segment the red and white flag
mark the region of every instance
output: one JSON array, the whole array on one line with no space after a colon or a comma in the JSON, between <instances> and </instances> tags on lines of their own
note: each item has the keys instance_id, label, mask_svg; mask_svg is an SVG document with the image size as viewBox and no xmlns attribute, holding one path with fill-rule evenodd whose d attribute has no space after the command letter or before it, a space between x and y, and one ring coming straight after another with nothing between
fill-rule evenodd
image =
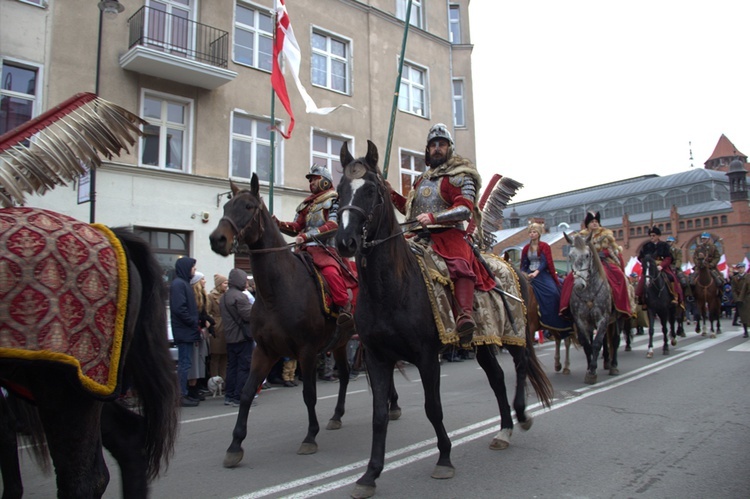
<instances>
[{"instance_id":1,"label":"red and white flag","mask_svg":"<svg viewBox=\"0 0 750 499\"><path fill-rule=\"evenodd\" d=\"M729 274L728 271L728 267L726 261L726 255L722 254L718 263L717 264L717 270L725 277L723 278L728 278Z\"/></svg>"},{"instance_id":2,"label":"red and white flag","mask_svg":"<svg viewBox=\"0 0 750 499\"><path fill-rule=\"evenodd\" d=\"M640 276L642 272L642 266L639 260L633 255L628 262L625 268L625 273L627 277L634 273Z\"/></svg>"},{"instance_id":3,"label":"red and white flag","mask_svg":"<svg viewBox=\"0 0 750 499\"><path fill-rule=\"evenodd\" d=\"M307 113L327 115L341 106L318 108L300 81L299 75L301 60L301 50L294 34L284 0L276 0L275 10L277 19L275 40L273 52L273 62L271 80L272 86L290 117L290 122L287 132L278 131L284 138L289 139L294 127L295 121L285 80L280 68L280 58L283 53L302 99L305 103Z\"/></svg>"},{"instance_id":4,"label":"red and white flag","mask_svg":"<svg viewBox=\"0 0 750 499\"><path fill-rule=\"evenodd\" d=\"M685 275L688 275L692 273L693 272L693 268L694 266L689 262L686 263L682 265L682 270Z\"/></svg>"}]
</instances>

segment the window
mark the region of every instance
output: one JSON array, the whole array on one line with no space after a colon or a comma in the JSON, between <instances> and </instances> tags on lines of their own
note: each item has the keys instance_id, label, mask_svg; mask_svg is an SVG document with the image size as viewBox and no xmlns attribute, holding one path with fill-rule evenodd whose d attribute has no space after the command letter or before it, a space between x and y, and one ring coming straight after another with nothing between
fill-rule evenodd
<instances>
[{"instance_id":1,"label":"window","mask_svg":"<svg viewBox=\"0 0 750 499\"><path fill-rule=\"evenodd\" d=\"M460 5L449 5L449 22L450 38L450 42L454 44L461 44L461 34L460 11Z\"/></svg>"},{"instance_id":2,"label":"window","mask_svg":"<svg viewBox=\"0 0 750 499\"><path fill-rule=\"evenodd\" d=\"M47 7L48 1L49 0L18 0L24 3L31 4L36 6L43 7Z\"/></svg>"},{"instance_id":3,"label":"window","mask_svg":"<svg viewBox=\"0 0 750 499\"><path fill-rule=\"evenodd\" d=\"M39 68L7 60L0 60L1 71L0 88L0 136L34 117L37 113L37 85Z\"/></svg>"},{"instance_id":4,"label":"window","mask_svg":"<svg viewBox=\"0 0 750 499\"><path fill-rule=\"evenodd\" d=\"M646 196L643 202L643 210L646 212L650 212L664 209L664 198L659 194L655 194L653 193Z\"/></svg>"},{"instance_id":5,"label":"window","mask_svg":"<svg viewBox=\"0 0 750 499\"><path fill-rule=\"evenodd\" d=\"M410 15L410 25L420 28L423 28L422 0L413 0ZM408 0L397 0L397 18L405 21L408 2Z\"/></svg>"},{"instance_id":6,"label":"window","mask_svg":"<svg viewBox=\"0 0 750 499\"><path fill-rule=\"evenodd\" d=\"M148 43L154 48L159 48L174 55L186 55L193 51L194 39L190 21L194 20L194 0L150 0L145 3L148 8L145 29L148 34Z\"/></svg>"},{"instance_id":7,"label":"window","mask_svg":"<svg viewBox=\"0 0 750 499\"><path fill-rule=\"evenodd\" d=\"M426 70L417 67L407 63L404 63L399 93L399 109L419 116L426 117L425 103L426 97Z\"/></svg>"},{"instance_id":8,"label":"window","mask_svg":"<svg viewBox=\"0 0 750 499\"><path fill-rule=\"evenodd\" d=\"M273 47L273 19L267 8L263 11L259 8L237 2L235 10L234 49L234 62L267 71L272 71Z\"/></svg>"},{"instance_id":9,"label":"window","mask_svg":"<svg viewBox=\"0 0 750 499\"><path fill-rule=\"evenodd\" d=\"M266 119L258 119L235 111L232 115L230 177L248 180L252 177L252 173L256 173L260 181L271 182L271 121ZM275 178L279 178L280 155L278 149L275 159L276 167Z\"/></svg>"},{"instance_id":10,"label":"window","mask_svg":"<svg viewBox=\"0 0 750 499\"><path fill-rule=\"evenodd\" d=\"M318 32L312 32L312 84L343 93L349 93L349 42L336 37Z\"/></svg>"},{"instance_id":11,"label":"window","mask_svg":"<svg viewBox=\"0 0 750 499\"><path fill-rule=\"evenodd\" d=\"M465 119L464 82L462 79L453 79L453 104L454 126L457 127L466 127Z\"/></svg>"},{"instance_id":12,"label":"window","mask_svg":"<svg viewBox=\"0 0 750 499\"><path fill-rule=\"evenodd\" d=\"M148 123L144 127L144 134L141 139L141 164L160 168L187 172L189 168L188 154L190 139L190 124L192 120L192 107L190 102L176 97L165 97L153 94L146 94L143 99L141 115Z\"/></svg>"},{"instance_id":13,"label":"window","mask_svg":"<svg viewBox=\"0 0 750 499\"><path fill-rule=\"evenodd\" d=\"M673 189L668 192L665 198L665 204L670 210L672 206L682 207L683 206L687 206L687 194L683 191L679 189Z\"/></svg>"},{"instance_id":14,"label":"window","mask_svg":"<svg viewBox=\"0 0 750 499\"><path fill-rule=\"evenodd\" d=\"M689 189L688 194L688 200L690 204L697 204L712 201L712 196L711 189L705 185L700 184L694 186Z\"/></svg>"},{"instance_id":15,"label":"window","mask_svg":"<svg viewBox=\"0 0 750 499\"><path fill-rule=\"evenodd\" d=\"M403 196L407 196L411 190L414 182L426 169L424 154L412 151L401 150L400 155L401 160L400 175L400 191Z\"/></svg>"},{"instance_id":16,"label":"window","mask_svg":"<svg viewBox=\"0 0 750 499\"><path fill-rule=\"evenodd\" d=\"M613 218L622 217L623 213L623 206L617 201L610 201L604 205L604 210L602 214L603 218Z\"/></svg>"},{"instance_id":17,"label":"window","mask_svg":"<svg viewBox=\"0 0 750 499\"><path fill-rule=\"evenodd\" d=\"M711 219L711 225L714 226L718 225L718 218L717 216L713 216Z\"/></svg>"},{"instance_id":18,"label":"window","mask_svg":"<svg viewBox=\"0 0 750 499\"><path fill-rule=\"evenodd\" d=\"M575 207L571 209L569 217L569 223L573 224L578 223L584 220L584 211L582 207Z\"/></svg>"},{"instance_id":19,"label":"window","mask_svg":"<svg viewBox=\"0 0 750 499\"><path fill-rule=\"evenodd\" d=\"M688 220L687 223L687 227L688 229L692 229L693 227L693 222L692 220Z\"/></svg>"},{"instance_id":20,"label":"window","mask_svg":"<svg viewBox=\"0 0 750 499\"><path fill-rule=\"evenodd\" d=\"M314 131L312 141L312 163L326 166L332 174L334 185L338 185L342 175L342 168L339 157L340 151L342 146L345 142L351 147L351 142L345 138L329 135Z\"/></svg>"},{"instance_id":21,"label":"window","mask_svg":"<svg viewBox=\"0 0 750 499\"><path fill-rule=\"evenodd\" d=\"M642 212L642 204L640 200L636 198L628 198L625 202L623 206L624 213L633 214L637 214Z\"/></svg>"},{"instance_id":22,"label":"window","mask_svg":"<svg viewBox=\"0 0 750 499\"><path fill-rule=\"evenodd\" d=\"M726 215L722 215L720 218L722 226L728 222L728 219Z\"/></svg>"},{"instance_id":23,"label":"window","mask_svg":"<svg viewBox=\"0 0 750 499\"><path fill-rule=\"evenodd\" d=\"M175 263L178 259L189 255L189 250L190 240L188 232L176 231L157 230L148 228L134 227L134 233L148 242L153 250L155 257L157 261L163 269L163 275L164 281L168 286L174 278L175 274Z\"/></svg>"}]
</instances>

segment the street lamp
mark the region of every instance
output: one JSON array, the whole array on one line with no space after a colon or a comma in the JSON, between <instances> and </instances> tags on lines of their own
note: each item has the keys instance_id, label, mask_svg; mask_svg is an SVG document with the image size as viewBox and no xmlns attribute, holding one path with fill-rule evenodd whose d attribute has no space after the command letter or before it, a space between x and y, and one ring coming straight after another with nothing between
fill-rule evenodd
<instances>
[{"instance_id":1,"label":"street lamp","mask_svg":"<svg viewBox=\"0 0 750 499\"><path fill-rule=\"evenodd\" d=\"M102 30L103 18L111 19L115 19L119 13L124 10L124 6L117 0L100 0L97 6L100 11L98 29L97 58L96 64L95 87L95 94L99 97L102 37ZM90 205L90 223L95 223L96 205L96 169L92 166L89 171L90 179L89 187Z\"/></svg>"}]
</instances>

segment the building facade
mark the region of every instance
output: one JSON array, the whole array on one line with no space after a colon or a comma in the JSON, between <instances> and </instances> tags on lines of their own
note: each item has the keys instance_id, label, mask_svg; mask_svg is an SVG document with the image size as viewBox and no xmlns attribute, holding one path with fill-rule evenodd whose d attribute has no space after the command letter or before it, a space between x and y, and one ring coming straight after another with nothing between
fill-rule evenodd
<instances>
[{"instance_id":1,"label":"building facade","mask_svg":"<svg viewBox=\"0 0 750 499\"><path fill-rule=\"evenodd\" d=\"M318 107L348 105L326 116L307 113L287 67L285 73L296 122L291 138L285 141L277 132L271 141L272 96L270 81L274 25L273 0L122 0L122 12L101 16L95 0L0 0L0 135L79 92L92 92L145 118L144 135L129 152L104 163L96 173L94 221L112 226L129 226L151 241L164 267L171 272L176 259L187 254L196 258L201 272L226 274L236 263L212 253L207 238L221 216L230 180L246 187L253 173L258 174L266 202L279 219L291 220L300 201L309 193L305 176L312 163L325 164L340 178L339 149L345 141L355 156L365 153L367 138L378 146L384 163L406 16L407 0L287 0L286 5L301 52L300 79ZM463 156L475 158L469 0L430 2L415 0L412 5L392 143L388 159L389 179L394 186L408 186L424 167L424 143L429 126L439 121L450 125ZM69 185L29 199L28 205L56 210L86 221L93 217L90 203L78 204L78 185ZM274 116L276 126L286 131L290 119L276 100Z\"/></svg>"},{"instance_id":2,"label":"building facade","mask_svg":"<svg viewBox=\"0 0 750 499\"><path fill-rule=\"evenodd\" d=\"M672 235L683 252L683 263L691 258L697 241L703 232L708 232L729 265L733 265L750 257L750 215L746 176L749 168L746 157L722 134L712 155L704 164L704 169L695 169L663 177L652 175L628 179L510 205L507 210L503 229L496 234L497 244L493 250L499 254L508 251L514 259L520 258L520 250L528 241L526 226L533 221L544 222L548 232L542 237L551 247L558 271L566 272L567 266L567 244L562 233L580 230L587 211L600 212L603 226L612 230L623 251L625 262L638 255L641 248L648 240L648 229L655 224L661 229L663 239Z\"/></svg>"}]
</instances>

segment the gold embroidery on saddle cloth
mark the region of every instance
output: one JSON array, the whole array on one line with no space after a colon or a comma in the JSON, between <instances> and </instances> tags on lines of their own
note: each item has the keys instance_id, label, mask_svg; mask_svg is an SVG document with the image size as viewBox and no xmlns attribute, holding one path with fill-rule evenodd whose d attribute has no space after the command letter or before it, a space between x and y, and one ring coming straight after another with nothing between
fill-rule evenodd
<instances>
[{"instance_id":1,"label":"gold embroidery on saddle cloth","mask_svg":"<svg viewBox=\"0 0 750 499\"><path fill-rule=\"evenodd\" d=\"M25 235L34 247L37 256L45 256L51 251L45 240L33 229L42 229L59 245L65 245L72 258L87 259L94 257L100 258L76 278L87 287L80 292L103 297L112 296L99 310L82 310L77 318L82 321L89 316L94 322L77 331L75 338L64 331L63 315L49 315L62 308L75 310L75 306L71 304L69 288L58 290L53 309L48 309L44 315L45 288L33 288L39 286L62 285L60 272L81 266L70 263L38 263L36 269L44 268L44 273L30 280L21 274L13 277L16 285L23 286L26 296L15 295L16 304L32 306L36 303L35 313L25 315L16 308L5 317L5 309L0 334L0 357L9 358L60 362L75 368L82 387L93 395L111 397L117 387L128 297L128 265L124 249L115 235L107 227L98 224L88 225L66 216L42 210L18 208L11 216L17 223L4 225L0 235L18 234L12 226L29 227ZM111 275L116 288L105 294L97 281ZM104 262L106 250L111 250L115 261ZM77 229L81 239L74 241L68 236ZM84 240L93 245L88 250L78 245ZM24 331L32 331L41 337L24 336ZM81 361L76 355L81 353L88 357ZM101 273L94 277L94 266ZM50 320L44 324L39 323L45 318ZM89 251L96 251L100 253L92 255Z\"/></svg>"},{"instance_id":2,"label":"gold embroidery on saddle cloth","mask_svg":"<svg viewBox=\"0 0 750 499\"><path fill-rule=\"evenodd\" d=\"M321 293L321 297L323 309L325 314L331 316L335 318L338 317L338 313L333 313L327 301L327 290L325 281L322 274L318 268L313 264L314 275L319 284L319 288Z\"/></svg>"},{"instance_id":3,"label":"gold embroidery on saddle cloth","mask_svg":"<svg viewBox=\"0 0 750 499\"><path fill-rule=\"evenodd\" d=\"M472 345L493 344L497 345L508 344L525 346L525 305L508 298L508 305L514 318L513 325L507 319L507 313L498 292L475 292L474 317L478 325L473 337ZM423 275L435 322L442 344L459 345L459 338L455 328L455 321L451 308L451 301L448 293L452 293L452 284L445 261L433 252L430 246L413 240L409 242L418 249L415 254ZM507 263L500 259L495 260L492 255L483 255L495 273L501 289L520 298L520 286L517 276ZM517 333L512 329L515 324ZM503 329L498 332L498 325Z\"/></svg>"}]
</instances>

